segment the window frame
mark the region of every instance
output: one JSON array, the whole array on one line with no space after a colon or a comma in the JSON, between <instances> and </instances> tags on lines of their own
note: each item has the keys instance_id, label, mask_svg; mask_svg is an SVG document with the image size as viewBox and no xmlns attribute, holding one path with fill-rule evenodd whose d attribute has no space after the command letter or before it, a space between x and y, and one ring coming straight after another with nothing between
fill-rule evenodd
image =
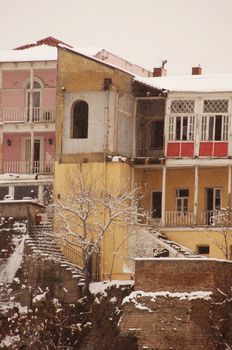
<instances>
[{"instance_id":1,"label":"window frame","mask_svg":"<svg viewBox=\"0 0 232 350\"><path fill-rule=\"evenodd\" d=\"M176 189L176 198L175 196L176 202L176 211L179 213L187 213L189 208L189 190L188 188L178 188L180 189ZM188 193L187 195L181 195L181 191L187 191ZM187 200L187 204L186 206L186 202ZM178 203L179 201L180 205ZM181 209L178 209L179 208Z\"/></svg>"},{"instance_id":2,"label":"window frame","mask_svg":"<svg viewBox=\"0 0 232 350\"><path fill-rule=\"evenodd\" d=\"M196 246L197 250L196 248L197 254L202 255L209 255L210 253L210 245L207 245L201 244ZM205 249L203 248L208 248L208 252L207 253L201 252L199 252L199 248L200 250L201 248Z\"/></svg>"},{"instance_id":3,"label":"window frame","mask_svg":"<svg viewBox=\"0 0 232 350\"><path fill-rule=\"evenodd\" d=\"M209 113L211 114L203 114L201 118L201 141L228 141L229 120L229 115L227 112L226 114L220 113L215 114ZM221 132L220 130L221 135L219 139L215 137L216 135L216 130L217 118L221 116ZM213 125L210 124L213 119ZM213 127L212 129L211 129L211 125ZM210 133L210 128L212 131ZM212 138L211 135L210 135L212 132Z\"/></svg>"},{"instance_id":4,"label":"window frame","mask_svg":"<svg viewBox=\"0 0 232 350\"><path fill-rule=\"evenodd\" d=\"M36 77L33 78L32 98L32 121L39 121L41 112L42 100L44 85L42 81ZM25 90L25 106L27 118L27 121L30 121L30 108L31 90L31 86L30 88L31 83L30 79L27 79L24 86ZM34 106L34 101L35 101L34 97L35 95L39 96L39 104L38 106ZM34 87L35 83L40 85L38 86L40 87Z\"/></svg>"},{"instance_id":5,"label":"window frame","mask_svg":"<svg viewBox=\"0 0 232 350\"><path fill-rule=\"evenodd\" d=\"M70 138L73 139L83 140L84 139L88 139L89 135L89 105L87 101L82 99L80 99L73 102L71 110L71 119ZM75 109L79 103L80 104L84 102L87 112L86 114L82 115L81 114L78 116L78 110L75 118L75 110ZM83 131L79 134L78 133L78 117L80 118L82 118L83 119L79 121L82 123L86 123L86 125L81 125L81 129L84 129L82 128L86 129L84 133ZM77 124L74 129L74 123L75 121ZM76 121L73 119L76 118L77 119ZM74 132L75 130L75 134L74 136ZM83 132L83 136L82 134Z\"/></svg>"}]
</instances>

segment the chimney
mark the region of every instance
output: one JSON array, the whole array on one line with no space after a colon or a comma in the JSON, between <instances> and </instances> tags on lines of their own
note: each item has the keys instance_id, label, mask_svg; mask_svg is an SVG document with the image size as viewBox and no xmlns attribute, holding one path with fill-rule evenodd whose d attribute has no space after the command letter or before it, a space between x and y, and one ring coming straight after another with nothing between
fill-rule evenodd
<instances>
[{"instance_id":1,"label":"chimney","mask_svg":"<svg viewBox=\"0 0 232 350\"><path fill-rule=\"evenodd\" d=\"M157 77L166 76L167 74L167 70L165 68L161 67L157 68L154 68L153 71L153 77Z\"/></svg>"},{"instance_id":2,"label":"chimney","mask_svg":"<svg viewBox=\"0 0 232 350\"><path fill-rule=\"evenodd\" d=\"M192 75L201 75L202 73L202 68L200 65L196 67L192 67Z\"/></svg>"}]
</instances>

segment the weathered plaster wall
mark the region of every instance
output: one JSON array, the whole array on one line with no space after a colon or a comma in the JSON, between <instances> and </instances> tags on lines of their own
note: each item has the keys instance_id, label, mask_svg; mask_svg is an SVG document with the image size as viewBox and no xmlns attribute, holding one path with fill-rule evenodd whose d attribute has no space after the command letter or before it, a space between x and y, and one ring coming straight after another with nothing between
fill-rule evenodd
<instances>
[{"instance_id":1,"label":"weathered plaster wall","mask_svg":"<svg viewBox=\"0 0 232 350\"><path fill-rule=\"evenodd\" d=\"M114 119L115 97L114 91L111 91L109 95L109 102L107 102L108 96L108 91L98 91L96 92L92 91L90 92L79 92L65 93L64 98L64 116L63 149L63 154L74 154L79 153L83 154L94 153L103 153L105 148L104 143L105 143L104 136L106 131L105 118L106 107L109 105L109 118L108 125L109 129L108 138L108 148L109 152L113 152L113 141ZM77 139L71 138L71 119L73 104L79 100L83 100L87 102L89 107L88 124L88 138L84 139Z\"/></svg>"},{"instance_id":2,"label":"weathered plaster wall","mask_svg":"<svg viewBox=\"0 0 232 350\"><path fill-rule=\"evenodd\" d=\"M125 93L131 94L132 88L132 76L124 72L87 57L63 49L59 49L58 68L57 103L57 119L56 123L57 137L57 159L63 162L79 162L83 159L79 156L84 154L84 158L90 161L101 161L103 160L99 153L103 155L103 151L107 132L108 144L108 153L117 153L117 138L114 136L118 134L118 97ZM84 140L69 140L68 135L70 132L70 121L65 119L70 117L70 113L73 101L80 98L90 102L90 139ZM112 79L112 84L110 85L109 100L107 102L107 96L108 92L104 90L104 79ZM106 129L107 123L104 123L104 114L107 110L108 102L109 104L108 127ZM130 154L131 150L124 148L124 155ZM126 132L121 138L122 142L127 138ZM74 151L76 148L76 155Z\"/></svg>"}]
</instances>

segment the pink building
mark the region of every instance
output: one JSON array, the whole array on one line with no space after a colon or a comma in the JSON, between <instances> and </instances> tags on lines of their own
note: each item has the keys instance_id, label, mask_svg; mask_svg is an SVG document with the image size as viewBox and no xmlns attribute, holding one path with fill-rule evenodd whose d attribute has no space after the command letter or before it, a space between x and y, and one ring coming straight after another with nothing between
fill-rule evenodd
<instances>
[{"instance_id":1,"label":"pink building","mask_svg":"<svg viewBox=\"0 0 232 350\"><path fill-rule=\"evenodd\" d=\"M47 194L47 190L51 188L53 181L53 166L55 154L55 117L56 95L56 80L57 48L47 45L37 45L39 46L28 45L29 48L4 51L0 51L0 174L0 200L2 200L6 194L10 194L14 199L22 199L25 197L37 198L42 203Z\"/></svg>"}]
</instances>

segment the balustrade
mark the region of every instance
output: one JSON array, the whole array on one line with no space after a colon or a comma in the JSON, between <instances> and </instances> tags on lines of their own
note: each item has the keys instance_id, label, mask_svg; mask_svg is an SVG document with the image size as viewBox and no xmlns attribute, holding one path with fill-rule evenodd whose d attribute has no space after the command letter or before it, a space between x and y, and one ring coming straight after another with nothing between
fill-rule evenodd
<instances>
[{"instance_id":1,"label":"balustrade","mask_svg":"<svg viewBox=\"0 0 232 350\"><path fill-rule=\"evenodd\" d=\"M0 122L4 123L23 122L29 122L30 120L30 111L28 108L12 107L2 107L0 110ZM33 107L32 110L32 117L31 115L32 122L54 122L55 120L55 107Z\"/></svg>"},{"instance_id":2,"label":"balustrade","mask_svg":"<svg viewBox=\"0 0 232 350\"><path fill-rule=\"evenodd\" d=\"M3 165L3 172L5 173L28 174L45 173L49 174L54 172L54 161L36 161L30 162L32 161L11 161L9 162L4 162Z\"/></svg>"}]
</instances>

